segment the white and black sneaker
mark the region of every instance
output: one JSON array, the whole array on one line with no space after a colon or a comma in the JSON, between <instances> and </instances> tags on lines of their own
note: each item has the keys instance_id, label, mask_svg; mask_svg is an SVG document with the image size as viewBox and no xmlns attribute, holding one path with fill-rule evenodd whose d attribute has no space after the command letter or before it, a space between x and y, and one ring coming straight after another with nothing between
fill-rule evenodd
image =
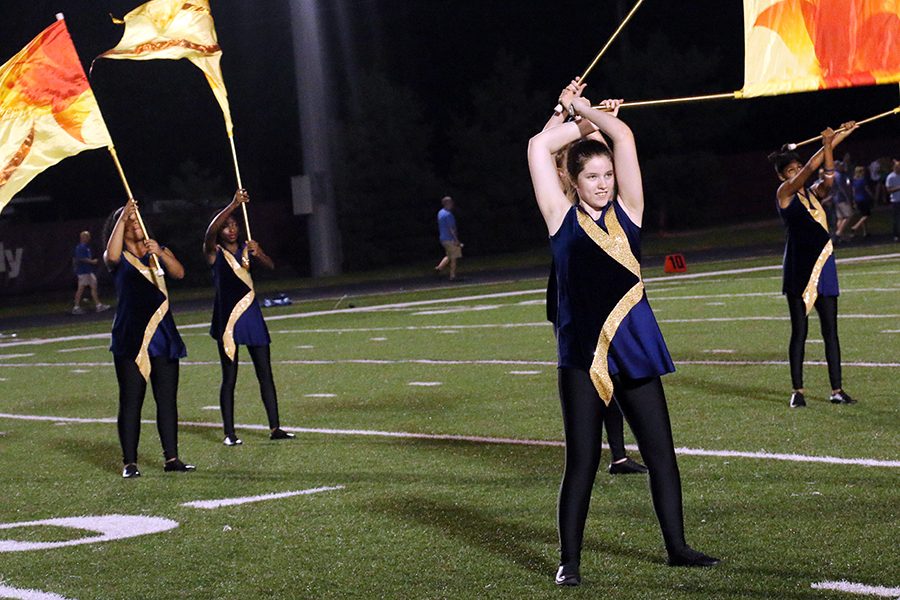
<instances>
[{"instance_id":1,"label":"white and black sneaker","mask_svg":"<svg viewBox=\"0 0 900 600\"><path fill-rule=\"evenodd\" d=\"M270 440L284 440L293 439L296 437L295 434L287 432L283 430L280 427L270 432Z\"/></svg>"},{"instance_id":2,"label":"white and black sneaker","mask_svg":"<svg viewBox=\"0 0 900 600\"><path fill-rule=\"evenodd\" d=\"M791 408L805 407L806 405L804 394L798 391L792 393L790 400L790 404L789 404Z\"/></svg>"},{"instance_id":3,"label":"white and black sneaker","mask_svg":"<svg viewBox=\"0 0 900 600\"><path fill-rule=\"evenodd\" d=\"M142 476L138 469L136 464L132 463L131 464L125 465L123 470L122 477L125 478L134 478Z\"/></svg>"},{"instance_id":4,"label":"white and black sneaker","mask_svg":"<svg viewBox=\"0 0 900 600\"><path fill-rule=\"evenodd\" d=\"M854 404L858 402L851 397L845 391L841 390L835 393L832 393L829 399L831 403L836 404Z\"/></svg>"},{"instance_id":5,"label":"white and black sneaker","mask_svg":"<svg viewBox=\"0 0 900 600\"><path fill-rule=\"evenodd\" d=\"M233 434L231 435L226 435L223 441L224 445L229 447L242 445L243 441Z\"/></svg>"}]
</instances>

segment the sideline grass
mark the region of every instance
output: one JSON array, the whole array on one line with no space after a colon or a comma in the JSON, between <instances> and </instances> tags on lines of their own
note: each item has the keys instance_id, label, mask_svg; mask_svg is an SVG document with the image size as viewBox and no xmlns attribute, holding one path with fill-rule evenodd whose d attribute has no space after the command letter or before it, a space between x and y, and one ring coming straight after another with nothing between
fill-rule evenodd
<instances>
[{"instance_id":1,"label":"sideline grass","mask_svg":"<svg viewBox=\"0 0 900 600\"><path fill-rule=\"evenodd\" d=\"M550 582L556 561L555 502L562 461L562 448L307 434L291 442L270 442L263 431L238 429L245 446L224 448L218 428L181 427L181 456L200 467L190 475L163 474L154 425L144 426L140 451L142 479L121 480L114 424L33 422L0 418L1 524L58 517L117 514L166 517L181 524L175 530L130 539L49 550L0 554L0 581L11 587L45 590L76 600L120 598L557 598L561 593ZM896 469L682 455L681 460L688 539L694 546L726 559L716 570L667 569L644 477L598 476L585 539L582 588L563 592L574 598L841 598L845 595L810 589L812 582L837 579L893 587L899 585ZM301 360L401 359L555 361L554 343L537 294L374 312L361 312L269 321L283 424L291 426L445 433L551 440L562 440L554 365L286 364ZM857 406L830 406L825 366L806 366L809 408L789 410L787 365L711 366L681 363L706 360L784 361L789 328L776 270L739 275L648 283L648 293L679 370L665 379L677 446L900 460L896 398L897 367L844 367L847 389L861 400ZM0 358L0 413L106 418L116 415L116 383L103 340L76 341L0 349L0 355L34 353L30 357ZM841 314L882 316L839 320L844 363L899 361L900 317L900 259L840 265ZM215 346L202 329L184 329L190 354L182 368L179 407L182 421L216 421L218 369ZM184 502L291 491L342 484L343 490L209 510L179 506ZM250 363L245 361L238 382L236 416L238 423L265 423ZM62 541L89 534L43 527L0 531L0 539ZM448 298L452 290L358 299L359 305ZM534 281L454 290L468 295L538 288ZM674 318L771 316L785 320L681 323ZM823 351L812 316L807 360L821 360ZM27 332L45 338L75 331L71 326ZM202 323L206 313L177 314L179 324ZM412 387L414 381L441 382L437 387ZM147 397L144 416L153 419L152 398ZM462 326L506 324L524 326L467 328ZM267 315L296 313L297 305ZM90 325L83 333L102 332L105 327ZM541 371L536 375L513 375L510 371ZM434 314L434 309L469 310Z\"/></svg>"}]
</instances>

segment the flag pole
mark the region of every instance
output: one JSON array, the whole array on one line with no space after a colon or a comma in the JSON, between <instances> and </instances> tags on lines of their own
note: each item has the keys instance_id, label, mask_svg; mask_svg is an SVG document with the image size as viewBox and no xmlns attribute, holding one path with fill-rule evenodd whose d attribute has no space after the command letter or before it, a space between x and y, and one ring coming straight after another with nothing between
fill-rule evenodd
<instances>
[{"instance_id":1,"label":"flag pole","mask_svg":"<svg viewBox=\"0 0 900 600\"><path fill-rule=\"evenodd\" d=\"M579 82L583 82L588 75L612 43L635 13L644 0L638 0L634 6L597 55L585 70L580 77Z\"/></svg>"},{"instance_id":2,"label":"flag pole","mask_svg":"<svg viewBox=\"0 0 900 600\"><path fill-rule=\"evenodd\" d=\"M228 134L233 160L238 187L239 188L243 189L239 167L234 139L232 130ZM248 241L252 240L252 236L250 231L249 220L246 205L243 201L241 204L247 237Z\"/></svg>"},{"instance_id":3,"label":"flag pole","mask_svg":"<svg viewBox=\"0 0 900 600\"><path fill-rule=\"evenodd\" d=\"M890 110L857 122L856 125L859 126L887 116L900 113L900 106ZM820 135L797 143L791 144L787 144L785 147L789 152L801 146L816 142L822 139L822 135ZM839 133L845 131L844 127L835 130L835 133Z\"/></svg>"},{"instance_id":4,"label":"flag pole","mask_svg":"<svg viewBox=\"0 0 900 600\"><path fill-rule=\"evenodd\" d=\"M656 100L645 101L625 102L621 103L619 108L649 106L673 104L694 102L729 98L734 99L742 98L741 92L730 92L726 93L712 94L695 96ZM592 106L596 109L602 109L602 106Z\"/></svg>"},{"instance_id":5,"label":"flag pole","mask_svg":"<svg viewBox=\"0 0 900 600\"><path fill-rule=\"evenodd\" d=\"M622 22L582 74L578 80L582 84L587 76L595 66L606 51L638 9L643 0L637 0L636 4L626 16ZM554 112L561 113L569 107L563 107L558 103Z\"/></svg>"},{"instance_id":6,"label":"flag pole","mask_svg":"<svg viewBox=\"0 0 900 600\"><path fill-rule=\"evenodd\" d=\"M137 207L137 202L134 197L115 149L114 145L109 145L108 148L123 184L129 200L135 202L135 214L145 239L149 238L146 228L141 216L140 212ZM161 276L163 272L156 255L151 255L151 259L156 274Z\"/></svg>"}]
</instances>

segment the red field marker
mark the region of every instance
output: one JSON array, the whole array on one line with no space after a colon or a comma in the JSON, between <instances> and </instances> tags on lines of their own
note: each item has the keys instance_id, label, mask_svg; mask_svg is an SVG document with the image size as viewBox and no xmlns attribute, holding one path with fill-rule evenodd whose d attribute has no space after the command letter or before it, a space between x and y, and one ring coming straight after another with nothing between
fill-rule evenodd
<instances>
[{"instance_id":1,"label":"red field marker","mask_svg":"<svg viewBox=\"0 0 900 600\"><path fill-rule=\"evenodd\" d=\"M687 266L683 254L672 254L666 256L664 267L664 272L669 273L681 273L687 271Z\"/></svg>"}]
</instances>

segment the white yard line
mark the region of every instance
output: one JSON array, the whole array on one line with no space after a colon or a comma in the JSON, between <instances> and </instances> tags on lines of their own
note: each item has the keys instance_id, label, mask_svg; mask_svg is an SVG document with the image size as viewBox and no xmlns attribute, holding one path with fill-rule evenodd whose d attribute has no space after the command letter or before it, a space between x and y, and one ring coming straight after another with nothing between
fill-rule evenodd
<instances>
[{"instance_id":1,"label":"white yard line","mask_svg":"<svg viewBox=\"0 0 900 600\"><path fill-rule=\"evenodd\" d=\"M758 361L724 360L720 361L710 360L678 360L675 365L704 365L727 366L782 366L789 365L789 361L781 361L777 360L767 361ZM896 368L900 367L900 362L867 362L857 361L851 362L841 361L842 366L881 368ZM823 361L807 360L803 364L809 366L826 366L827 362Z\"/></svg>"},{"instance_id":2,"label":"white yard line","mask_svg":"<svg viewBox=\"0 0 900 600\"><path fill-rule=\"evenodd\" d=\"M0 585L0 598L18 600L70 600L63 596L53 593L37 590L16 588L4 585Z\"/></svg>"},{"instance_id":3,"label":"white yard line","mask_svg":"<svg viewBox=\"0 0 900 600\"><path fill-rule=\"evenodd\" d=\"M658 319L658 323L692 323L715 322L765 321L789 321L789 316L746 316L744 317L720 317L698 318L664 319ZM838 319L893 319L900 318L900 314L839 314Z\"/></svg>"},{"instance_id":4,"label":"white yard line","mask_svg":"<svg viewBox=\"0 0 900 600\"><path fill-rule=\"evenodd\" d=\"M232 506L290 497L302 495L309 495L324 492L344 489L343 485L327 486L303 490L277 493L272 493L254 496L232 498L212 500L205 500L182 503L181 506L205 509L214 509L228 506Z\"/></svg>"},{"instance_id":5,"label":"white yard line","mask_svg":"<svg viewBox=\"0 0 900 600\"><path fill-rule=\"evenodd\" d=\"M893 598L900 598L900 587L896 587L890 588L882 586L875 586L841 580L839 581L825 581L811 584L811 589L821 590L838 591L851 594Z\"/></svg>"},{"instance_id":6,"label":"white yard line","mask_svg":"<svg viewBox=\"0 0 900 600\"><path fill-rule=\"evenodd\" d=\"M498 305L482 305L466 306L450 307L442 309L434 309L412 312L411 314L415 316L423 316L434 315L451 314L469 312L478 312L497 309L514 305L516 304L502 304Z\"/></svg>"},{"instance_id":7,"label":"white yard line","mask_svg":"<svg viewBox=\"0 0 900 600\"><path fill-rule=\"evenodd\" d=\"M485 366L505 365L516 366L557 366L557 361L517 359L485 359L481 360L463 359L286 359L271 362L278 365L304 365L308 366L353 364L368 365L397 365L412 364L438 366L480 365ZM0 363L0 368L25 368L72 367L76 368L93 367L113 367L113 362L38 362L36 363ZM738 360L716 361L691 360L675 360L676 365L765 366L790 364L786 361L773 360L765 361ZM858 367L889 368L900 367L900 362L841 361L843 366ZM180 366L221 366L218 361L201 361L181 360ZM815 366L826 365L823 361L807 360L804 365Z\"/></svg>"},{"instance_id":8,"label":"white yard line","mask_svg":"<svg viewBox=\"0 0 900 600\"><path fill-rule=\"evenodd\" d=\"M546 321L541 322L517 323L476 324L462 325L431 325L397 326L350 328L330 328L302 329L270 330L270 334L296 334L319 333L366 333L396 331L407 331L432 330L445 331L471 329L538 327L551 327L550 323Z\"/></svg>"},{"instance_id":9,"label":"white yard line","mask_svg":"<svg viewBox=\"0 0 900 600\"><path fill-rule=\"evenodd\" d=\"M55 352L62 353L67 353L83 351L102 349L104 350L108 349L108 345L99 345L95 346L90 346L73 348L59 349Z\"/></svg>"},{"instance_id":10,"label":"white yard line","mask_svg":"<svg viewBox=\"0 0 900 600\"><path fill-rule=\"evenodd\" d=\"M545 287L535 289L427 300L330 310L315 311L266 316L267 322L332 315L373 312L396 308L407 308L419 306L432 306L447 303L465 302L541 294L547 292ZM659 277L648 277L644 279L645 284L660 281L677 282L692 279L714 277L724 275L737 275L755 272L777 270L782 269L781 265L754 267ZM19 340L7 342L0 342L0 349L14 346L37 345L70 341L96 339L109 339L108 333L40 339ZM882 255L837 259L838 264L881 261L900 258L900 252ZM186 330L209 327L208 321L178 326L180 330Z\"/></svg>"},{"instance_id":11,"label":"white yard line","mask_svg":"<svg viewBox=\"0 0 900 600\"><path fill-rule=\"evenodd\" d=\"M418 439L494 444L563 447L565 442L553 440L541 440L448 434L433 434L409 432L350 429L312 428L281 426L286 431L300 433ZM796 454L770 453L763 451L752 452L681 447L675 449L677 454L692 456L702 456L732 458L747 458L769 460L895 468L900 468L900 460L890 460L859 458L847 458ZM116 423L116 418L88 418L0 413L0 419L98 424ZM203 422L183 421L178 424L186 427L221 428L221 422ZM268 431L268 426L260 424L237 424L235 428L247 430ZM627 450L638 451L637 445L626 445ZM154 420L141 420L145 424L155 424Z\"/></svg>"},{"instance_id":12,"label":"white yard line","mask_svg":"<svg viewBox=\"0 0 900 600\"><path fill-rule=\"evenodd\" d=\"M734 293L693 295L679 296L650 296L650 300L657 301L686 300L698 300L718 298L735 298L758 297L767 297L775 299L780 299L783 295L779 292L751 292L747 293ZM895 293L900 292L900 288L842 288L840 294L855 293L888 292Z\"/></svg>"},{"instance_id":13,"label":"white yard line","mask_svg":"<svg viewBox=\"0 0 900 600\"><path fill-rule=\"evenodd\" d=\"M35 542L0 539L0 552L17 552L60 548L118 540L164 532L179 526L178 522L160 517L120 515L113 514L60 518L53 518L35 521L4 523L0 524L0 530L45 526L62 527L88 531L99 535L54 542Z\"/></svg>"}]
</instances>

